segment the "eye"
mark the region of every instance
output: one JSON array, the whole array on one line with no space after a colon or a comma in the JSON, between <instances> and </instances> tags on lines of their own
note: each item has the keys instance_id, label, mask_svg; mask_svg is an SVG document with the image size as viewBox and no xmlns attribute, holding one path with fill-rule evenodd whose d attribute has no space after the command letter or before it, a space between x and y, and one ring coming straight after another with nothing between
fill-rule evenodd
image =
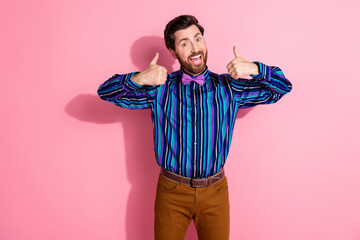
<instances>
[{"instance_id":1,"label":"eye","mask_svg":"<svg viewBox=\"0 0 360 240\"><path fill-rule=\"evenodd\" d=\"M196 39L197 42L201 41L201 38L200 37Z\"/></svg>"},{"instance_id":2,"label":"eye","mask_svg":"<svg viewBox=\"0 0 360 240\"><path fill-rule=\"evenodd\" d=\"M182 43L181 47L182 46L183 47L187 47L188 45L188 43Z\"/></svg>"}]
</instances>

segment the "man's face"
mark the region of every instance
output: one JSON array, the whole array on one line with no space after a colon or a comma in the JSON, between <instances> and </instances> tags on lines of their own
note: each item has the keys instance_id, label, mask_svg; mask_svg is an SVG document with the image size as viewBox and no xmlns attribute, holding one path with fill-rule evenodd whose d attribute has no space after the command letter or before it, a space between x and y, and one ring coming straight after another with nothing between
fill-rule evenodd
<instances>
[{"instance_id":1,"label":"man's face","mask_svg":"<svg viewBox=\"0 0 360 240\"><path fill-rule=\"evenodd\" d=\"M174 35L175 37L175 50L171 49L170 50L171 55L179 60L179 62L185 71L186 72L193 75L196 75L202 72L206 68L207 56L207 49L205 41L200 31L196 25L192 25L185 29L176 31Z\"/></svg>"}]
</instances>

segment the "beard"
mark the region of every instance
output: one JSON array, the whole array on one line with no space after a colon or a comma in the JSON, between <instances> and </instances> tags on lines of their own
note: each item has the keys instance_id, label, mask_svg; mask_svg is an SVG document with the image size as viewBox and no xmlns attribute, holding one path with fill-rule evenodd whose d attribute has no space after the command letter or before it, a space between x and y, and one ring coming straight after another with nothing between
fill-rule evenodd
<instances>
[{"instance_id":1,"label":"beard","mask_svg":"<svg viewBox=\"0 0 360 240\"><path fill-rule=\"evenodd\" d=\"M184 71L193 75L196 75L200 73L204 70L205 70L207 61L207 59L208 55L207 50L205 54L201 51L200 51L196 53L195 53L188 57L189 58L201 54L202 62L201 64L197 65L195 65L183 60L177 55L177 58L180 64Z\"/></svg>"}]
</instances>

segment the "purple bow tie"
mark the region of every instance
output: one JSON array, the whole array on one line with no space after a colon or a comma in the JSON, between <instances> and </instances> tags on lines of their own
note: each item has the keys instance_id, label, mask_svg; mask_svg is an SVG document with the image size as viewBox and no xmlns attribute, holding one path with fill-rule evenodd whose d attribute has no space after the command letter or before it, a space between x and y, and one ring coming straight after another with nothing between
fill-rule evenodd
<instances>
[{"instance_id":1,"label":"purple bow tie","mask_svg":"<svg viewBox=\"0 0 360 240\"><path fill-rule=\"evenodd\" d=\"M195 77L194 78L187 74L183 73L182 77L182 81L183 85L185 85L191 82L192 81L193 81L201 85L203 85L205 80L204 76L205 75L201 74Z\"/></svg>"}]
</instances>

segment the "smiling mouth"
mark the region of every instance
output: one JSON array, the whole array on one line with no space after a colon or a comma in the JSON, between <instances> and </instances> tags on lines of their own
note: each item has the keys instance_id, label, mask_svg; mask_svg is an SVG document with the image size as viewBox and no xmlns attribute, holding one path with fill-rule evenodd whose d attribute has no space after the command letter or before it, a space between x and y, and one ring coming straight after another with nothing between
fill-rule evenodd
<instances>
[{"instance_id":1,"label":"smiling mouth","mask_svg":"<svg viewBox=\"0 0 360 240\"><path fill-rule=\"evenodd\" d=\"M189 60L192 64L197 65L202 63L202 59L203 59L202 53L200 53L196 55L189 58Z\"/></svg>"}]
</instances>

